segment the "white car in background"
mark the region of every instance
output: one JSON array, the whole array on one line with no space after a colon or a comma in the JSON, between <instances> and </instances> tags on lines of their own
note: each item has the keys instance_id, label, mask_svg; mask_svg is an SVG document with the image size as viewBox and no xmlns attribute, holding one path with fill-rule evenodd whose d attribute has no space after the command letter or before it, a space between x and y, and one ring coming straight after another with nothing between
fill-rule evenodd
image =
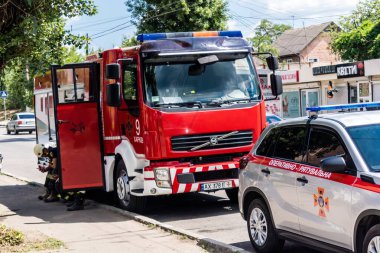
<instances>
[{"instance_id":1,"label":"white car in background","mask_svg":"<svg viewBox=\"0 0 380 253\"><path fill-rule=\"evenodd\" d=\"M24 112L20 113L15 113L7 124L6 128L7 130L7 134L9 134L12 132L17 135L20 132L27 132L31 133L36 130L35 123L35 116L33 113Z\"/></svg>"}]
</instances>

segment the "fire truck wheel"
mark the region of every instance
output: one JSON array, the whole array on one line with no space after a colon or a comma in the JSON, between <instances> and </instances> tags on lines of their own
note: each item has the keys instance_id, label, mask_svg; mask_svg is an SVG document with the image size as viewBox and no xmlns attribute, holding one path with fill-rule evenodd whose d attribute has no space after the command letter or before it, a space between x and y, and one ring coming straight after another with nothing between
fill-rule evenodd
<instances>
[{"instance_id":1,"label":"fire truck wheel","mask_svg":"<svg viewBox=\"0 0 380 253\"><path fill-rule=\"evenodd\" d=\"M129 182L130 178L128 177L127 170L123 161L119 161L116 168L115 187L116 191L116 196L118 200L119 204L122 209L130 211L143 212L146 208L147 198L138 196L131 195L131 191Z\"/></svg>"},{"instance_id":2,"label":"fire truck wheel","mask_svg":"<svg viewBox=\"0 0 380 253\"><path fill-rule=\"evenodd\" d=\"M231 188L233 189L227 189L225 190L226 194L230 200L230 202L235 204L238 203L238 190L240 189L236 188Z\"/></svg>"}]
</instances>

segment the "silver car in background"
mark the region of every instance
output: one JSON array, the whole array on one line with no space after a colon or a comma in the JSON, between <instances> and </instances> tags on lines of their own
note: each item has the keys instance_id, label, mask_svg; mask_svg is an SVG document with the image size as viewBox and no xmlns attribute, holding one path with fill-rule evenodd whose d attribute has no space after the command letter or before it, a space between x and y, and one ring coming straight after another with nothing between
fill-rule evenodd
<instances>
[{"instance_id":1,"label":"silver car in background","mask_svg":"<svg viewBox=\"0 0 380 253\"><path fill-rule=\"evenodd\" d=\"M20 113L15 113L7 124L6 128L7 130L7 134L9 134L12 132L17 135L20 132L27 132L31 133L36 130L35 123L35 116L33 113L24 112Z\"/></svg>"}]
</instances>

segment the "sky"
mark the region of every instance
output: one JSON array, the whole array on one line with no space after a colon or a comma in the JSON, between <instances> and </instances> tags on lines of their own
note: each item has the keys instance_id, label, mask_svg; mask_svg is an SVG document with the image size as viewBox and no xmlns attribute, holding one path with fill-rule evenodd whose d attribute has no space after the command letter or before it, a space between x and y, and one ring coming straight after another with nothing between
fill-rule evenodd
<instances>
[{"instance_id":1,"label":"sky","mask_svg":"<svg viewBox=\"0 0 380 253\"><path fill-rule=\"evenodd\" d=\"M330 21L339 21L339 17L343 15L348 15L355 7L360 0L227 0L228 4L228 16L229 14L228 27L229 30L241 30L244 37L252 37L255 27L259 24L260 20L265 18L275 23L283 23L298 28ZM98 14L90 17L86 16L72 18L67 21L66 29L71 30L73 34L88 35L92 40L90 45L90 49L106 49L119 47L124 36L129 37L134 36L137 28L130 23L130 14L128 12L123 0L93 0L98 7Z\"/></svg>"}]
</instances>

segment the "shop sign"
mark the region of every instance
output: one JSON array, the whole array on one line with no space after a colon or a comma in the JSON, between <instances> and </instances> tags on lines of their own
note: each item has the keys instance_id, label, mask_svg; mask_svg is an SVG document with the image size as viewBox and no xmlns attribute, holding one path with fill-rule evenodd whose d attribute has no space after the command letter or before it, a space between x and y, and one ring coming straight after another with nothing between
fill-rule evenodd
<instances>
[{"instance_id":1,"label":"shop sign","mask_svg":"<svg viewBox=\"0 0 380 253\"><path fill-rule=\"evenodd\" d=\"M281 76L282 80L282 83L285 84L290 83L294 83L299 82L299 74L298 70L290 70L286 71L277 71L276 74Z\"/></svg>"},{"instance_id":2,"label":"shop sign","mask_svg":"<svg viewBox=\"0 0 380 253\"><path fill-rule=\"evenodd\" d=\"M361 61L361 62L350 63L337 65L337 75L338 79L345 78L349 78L353 77L364 76L364 62Z\"/></svg>"},{"instance_id":3,"label":"shop sign","mask_svg":"<svg viewBox=\"0 0 380 253\"><path fill-rule=\"evenodd\" d=\"M314 67L312 68L313 74L313 76L319 75L332 74L336 73L337 71L337 66L335 65L327 65L329 66L324 66Z\"/></svg>"},{"instance_id":4,"label":"shop sign","mask_svg":"<svg viewBox=\"0 0 380 253\"><path fill-rule=\"evenodd\" d=\"M267 114L268 113L274 114L281 117L281 96L277 96L279 97L275 100L269 100L265 102L266 110ZM268 80L268 76L266 75L259 75L260 82L262 91L264 95L265 98L273 98L270 82L269 84Z\"/></svg>"}]
</instances>

